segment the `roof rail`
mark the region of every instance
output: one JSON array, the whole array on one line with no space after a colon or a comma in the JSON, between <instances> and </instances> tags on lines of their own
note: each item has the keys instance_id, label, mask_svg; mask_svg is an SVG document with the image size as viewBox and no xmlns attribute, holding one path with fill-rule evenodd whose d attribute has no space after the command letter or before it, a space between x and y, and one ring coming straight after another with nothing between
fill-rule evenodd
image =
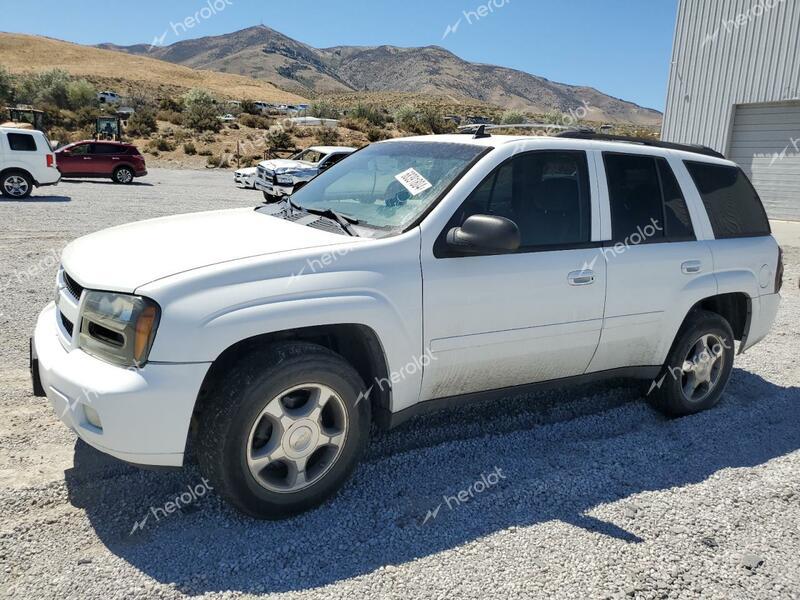
<instances>
[{"instance_id":1,"label":"roof rail","mask_svg":"<svg viewBox=\"0 0 800 600\"><path fill-rule=\"evenodd\" d=\"M498 129L524 129L569 131L586 132L594 132L594 130L588 127L540 123L522 123L518 124L489 124L481 125L471 124L459 126L458 129L459 133L470 134L477 133L478 129L482 127L485 132Z\"/></svg>"},{"instance_id":2,"label":"roof rail","mask_svg":"<svg viewBox=\"0 0 800 600\"><path fill-rule=\"evenodd\" d=\"M626 136L605 134L591 132L571 131L565 131L556 135L558 137L576 139L619 142L623 142L637 144L650 147L654 147L677 150L699 154L722 159L726 158L723 154L709 147L700 145L681 144L649 139Z\"/></svg>"}]
</instances>

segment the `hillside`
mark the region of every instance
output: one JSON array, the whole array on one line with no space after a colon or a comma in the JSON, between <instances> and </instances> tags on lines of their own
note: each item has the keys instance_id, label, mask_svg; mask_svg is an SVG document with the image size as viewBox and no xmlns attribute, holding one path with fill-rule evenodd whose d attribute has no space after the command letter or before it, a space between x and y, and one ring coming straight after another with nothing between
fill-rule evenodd
<instances>
[{"instance_id":1,"label":"hillside","mask_svg":"<svg viewBox=\"0 0 800 600\"><path fill-rule=\"evenodd\" d=\"M151 49L145 45L122 47L107 43L101 47L136 55L145 53L155 58L188 66L247 76L270 82L303 95L313 95L354 91L395 92L438 95L458 99L470 99L503 107L541 113L556 110L567 112L576 110L585 104L589 106L588 120L654 125L661 123L662 113L605 94L593 88L567 85L509 68L468 62L441 47L403 48L389 46L369 47L343 46L318 50L264 26L256 26L229 34L182 41L164 47Z\"/></svg>"},{"instance_id":2,"label":"hillside","mask_svg":"<svg viewBox=\"0 0 800 600\"><path fill-rule=\"evenodd\" d=\"M303 97L280 89L267 81L237 75L205 70L198 70L149 57L131 55L98 48L85 46L39 36L0 32L0 63L12 72L36 72L56 68L64 69L74 76L83 77L103 87L112 86L116 91L125 94L146 89L153 93L174 94L198 87L207 89L219 97L235 99L245 98L278 102L303 102Z\"/></svg>"}]
</instances>

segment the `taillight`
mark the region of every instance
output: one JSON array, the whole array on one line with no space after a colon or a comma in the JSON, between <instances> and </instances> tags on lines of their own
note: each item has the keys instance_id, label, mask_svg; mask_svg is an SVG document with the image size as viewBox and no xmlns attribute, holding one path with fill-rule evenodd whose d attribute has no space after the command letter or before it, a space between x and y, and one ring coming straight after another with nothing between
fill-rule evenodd
<instances>
[{"instance_id":1,"label":"taillight","mask_svg":"<svg viewBox=\"0 0 800 600\"><path fill-rule=\"evenodd\" d=\"M53 167L55 162L55 156L52 154L47 154L46 157L46 166L49 168Z\"/></svg>"},{"instance_id":2,"label":"taillight","mask_svg":"<svg viewBox=\"0 0 800 600\"><path fill-rule=\"evenodd\" d=\"M780 292L783 284L784 269L783 256L783 249L779 246L777 269L776 269L775 292L776 294Z\"/></svg>"}]
</instances>

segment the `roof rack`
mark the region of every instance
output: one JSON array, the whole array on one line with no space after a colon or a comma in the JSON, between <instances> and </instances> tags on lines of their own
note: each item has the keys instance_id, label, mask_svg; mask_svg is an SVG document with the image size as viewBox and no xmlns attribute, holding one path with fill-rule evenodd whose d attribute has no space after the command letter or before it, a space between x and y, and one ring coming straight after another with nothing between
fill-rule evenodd
<instances>
[{"instance_id":1,"label":"roof rack","mask_svg":"<svg viewBox=\"0 0 800 600\"><path fill-rule=\"evenodd\" d=\"M579 131L565 131L557 134L557 137L576 139L619 142L623 142L637 144L650 147L654 147L677 150L699 154L717 158L726 159L723 154L711 148L701 145L680 144L649 139L626 136L614 135L591 132Z\"/></svg>"},{"instance_id":2,"label":"roof rack","mask_svg":"<svg viewBox=\"0 0 800 600\"><path fill-rule=\"evenodd\" d=\"M592 128L577 126L570 126L554 124L538 123L522 123L518 124L471 124L459 126L458 131L463 134L475 134L481 131L486 132L498 129L525 129L546 130L561 131L594 132Z\"/></svg>"}]
</instances>

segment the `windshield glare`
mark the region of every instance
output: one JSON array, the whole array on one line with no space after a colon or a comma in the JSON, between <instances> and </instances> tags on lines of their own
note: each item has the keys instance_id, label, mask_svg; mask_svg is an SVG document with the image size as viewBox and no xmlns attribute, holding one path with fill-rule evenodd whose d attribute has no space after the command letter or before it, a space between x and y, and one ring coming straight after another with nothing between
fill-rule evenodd
<instances>
[{"instance_id":1,"label":"windshield glare","mask_svg":"<svg viewBox=\"0 0 800 600\"><path fill-rule=\"evenodd\" d=\"M353 154L317 177L291 196L293 203L301 208L315 210L332 210L358 220L361 225L392 231L402 230L426 210L442 193L485 149L479 146L454 143L408 141L377 143Z\"/></svg>"},{"instance_id":2,"label":"windshield glare","mask_svg":"<svg viewBox=\"0 0 800 600\"><path fill-rule=\"evenodd\" d=\"M302 161L312 163L317 163L323 160L326 155L318 151L314 150L305 150L292 157L293 161L294 160Z\"/></svg>"}]
</instances>

